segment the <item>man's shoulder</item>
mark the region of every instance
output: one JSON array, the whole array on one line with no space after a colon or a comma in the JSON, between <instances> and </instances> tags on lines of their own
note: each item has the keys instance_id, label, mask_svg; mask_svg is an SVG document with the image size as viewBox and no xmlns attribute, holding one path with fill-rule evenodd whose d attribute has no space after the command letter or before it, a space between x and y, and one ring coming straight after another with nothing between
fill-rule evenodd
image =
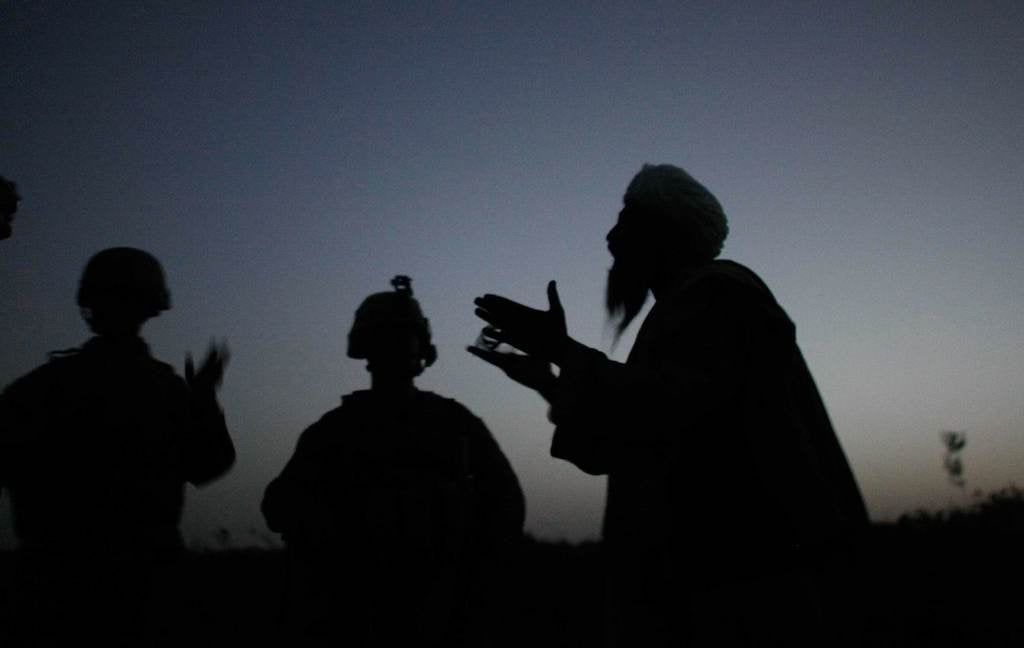
<instances>
[{"instance_id":1,"label":"man's shoulder","mask_svg":"<svg viewBox=\"0 0 1024 648\"><path fill-rule=\"evenodd\" d=\"M764 281L754 272L747 267L733 261L723 260L716 260L702 267L683 281L660 300L661 306L658 310L663 314L678 312L696 314L708 307L716 311L730 310L746 311L752 309L759 311L780 309L775 297Z\"/></svg>"},{"instance_id":2,"label":"man's shoulder","mask_svg":"<svg viewBox=\"0 0 1024 648\"><path fill-rule=\"evenodd\" d=\"M780 331L787 339L793 337L794 329L792 322L767 285L754 271L736 262L727 260L716 260L700 269L664 298L659 300L652 314L656 314L657 330L674 330L683 322L699 322L701 326L720 328L723 323L740 323L743 327Z\"/></svg>"},{"instance_id":3,"label":"man's shoulder","mask_svg":"<svg viewBox=\"0 0 1024 648\"><path fill-rule=\"evenodd\" d=\"M735 261L719 259L704 266L694 274L692 278L685 282L681 292L696 292L710 289L720 293L724 291L741 295L757 295L763 298L774 299L770 290L767 285L753 270Z\"/></svg>"}]
</instances>

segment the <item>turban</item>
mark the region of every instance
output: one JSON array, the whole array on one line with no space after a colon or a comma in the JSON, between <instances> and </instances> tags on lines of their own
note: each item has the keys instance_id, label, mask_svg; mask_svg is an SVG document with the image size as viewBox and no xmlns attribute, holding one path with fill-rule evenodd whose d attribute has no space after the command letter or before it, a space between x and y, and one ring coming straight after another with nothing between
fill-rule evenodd
<instances>
[{"instance_id":1,"label":"turban","mask_svg":"<svg viewBox=\"0 0 1024 648\"><path fill-rule=\"evenodd\" d=\"M694 252L711 260L718 256L728 232L727 220L721 205L711 192L682 169L672 165L655 165L645 164L630 183L623 199L625 205L637 208L654 216L667 219L674 230L688 239L687 244L693 247Z\"/></svg>"}]
</instances>

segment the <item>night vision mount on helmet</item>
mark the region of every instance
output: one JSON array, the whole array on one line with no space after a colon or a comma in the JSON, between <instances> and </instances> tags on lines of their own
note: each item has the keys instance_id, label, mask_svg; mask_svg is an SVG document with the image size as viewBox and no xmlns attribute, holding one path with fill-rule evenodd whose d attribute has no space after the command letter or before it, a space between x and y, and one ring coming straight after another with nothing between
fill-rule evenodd
<instances>
[{"instance_id":1,"label":"night vision mount on helmet","mask_svg":"<svg viewBox=\"0 0 1024 648\"><path fill-rule=\"evenodd\" d=\"M431 342L431 332L428 319L424 316L417 300L413 298L410 276L398 275L391 280L394 291L371 294L362 303L356 311L354 323L348 337L348 356L357 359L366 359L372 341L378 336L397 329L412 328L420 338L420 346L424 366L431 366L437 358L436 348Z\"/></svg>"}]
</instances>

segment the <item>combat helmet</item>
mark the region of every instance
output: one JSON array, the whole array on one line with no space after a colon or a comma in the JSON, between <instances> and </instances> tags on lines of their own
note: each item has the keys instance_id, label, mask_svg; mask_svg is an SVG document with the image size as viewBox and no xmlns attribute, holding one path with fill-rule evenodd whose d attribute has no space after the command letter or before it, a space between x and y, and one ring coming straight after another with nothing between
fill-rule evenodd
<instances>
[{"instance_id":1,"label":"combat helmet","mask_svg":"<svg viewBox=\"0 0 1024 648\"><path fill-rule=\"evenodd\" d=\"M398 275L391 280L394 291L375 293L368 296L357 309L354 322L348 337L348 357L356 359L366 359L374 336L393 328L412 327L420 337L420 347L424 366L431 366L437 358L436 348L431 342L431 333L428 319L424 316L417 300L413 298L410 276Z\"/></svg>"},{"instance_id":2,"label":"combat helmet","mask_svg":"<svg viewBox=\"0 0 1024 648\"><path fill-rule=\"evenodd\" d=\"M97 309L113 302L132 305L139 309L139 314L147 318L153 317L170 308L170 295L161 265L155 257L142 250L129 247L115 247L100 251L89 260L82 274L77 295L77 303L82 308Z\"/></svg>"}]
</instances>

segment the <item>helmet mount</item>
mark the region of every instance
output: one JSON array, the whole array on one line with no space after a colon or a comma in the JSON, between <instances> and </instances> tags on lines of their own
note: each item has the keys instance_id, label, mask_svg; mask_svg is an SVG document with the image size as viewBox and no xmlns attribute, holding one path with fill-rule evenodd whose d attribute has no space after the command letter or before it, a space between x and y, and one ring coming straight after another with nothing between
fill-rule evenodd
<instances>
[{"instance_id":1,"label":"helmet mount","mask_svg":"<svg viewBox=\"0 0 1024 648\"><path fill-rule=\"evenodd\" d=\"M428 319L424 316L417 300L413 298L411 278L406 275L396 275L390 282L394 291L370 294L357 309L354 322L348 337L348 356L357 359L367 359L379 349L385 349L394 344L395 336L410 331L417 336L422 367L430 366L436 360L437 352L431 341L431 333Z\"/></svg>"}]
</instances>

